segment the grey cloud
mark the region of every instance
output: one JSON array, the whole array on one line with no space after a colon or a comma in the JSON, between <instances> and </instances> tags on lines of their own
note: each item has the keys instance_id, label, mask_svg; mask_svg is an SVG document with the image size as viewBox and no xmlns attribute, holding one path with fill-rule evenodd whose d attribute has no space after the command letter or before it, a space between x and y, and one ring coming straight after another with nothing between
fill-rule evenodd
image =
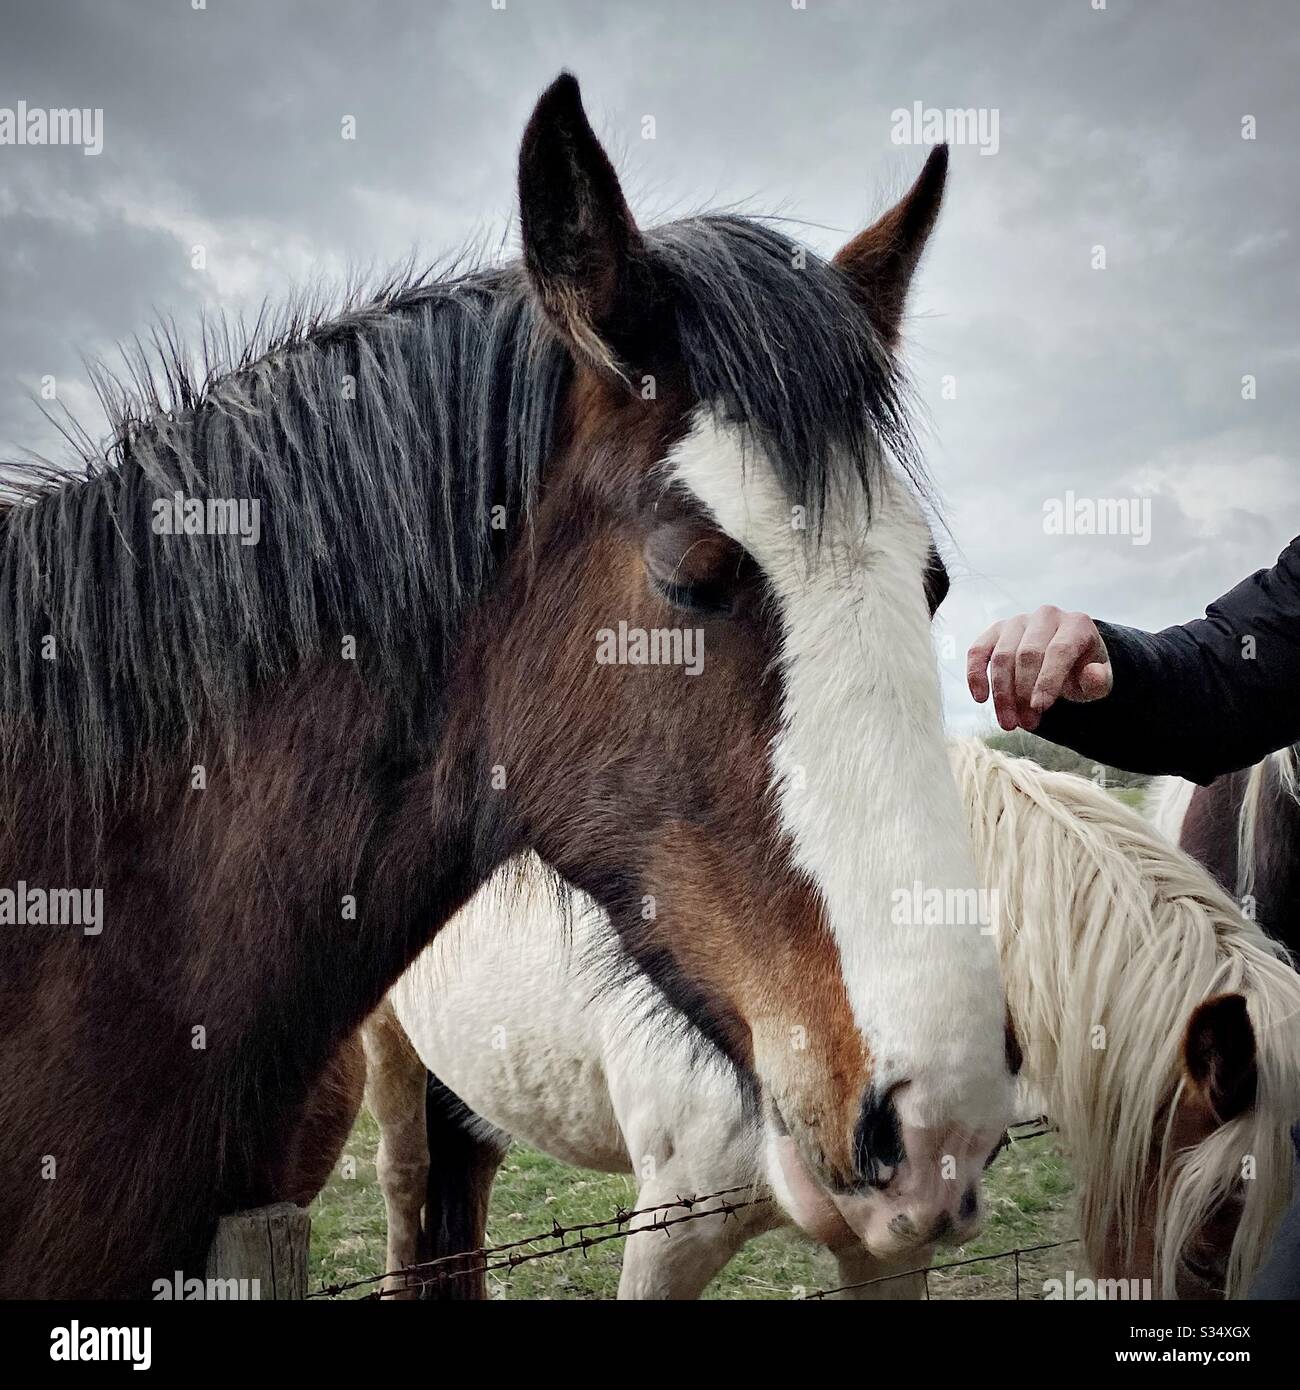
<instances>
[{"instance_id":1,"label":"grey cloud","mask_svg":"<svg viewBox=\"0 0 1300 1390\"><path fill-rule=\"evenodd\" d=\"M1289 3L1042 4L926 0L868 6L848 0L749 3L623 0L368 4L212 0L199 12L179 0L10 5L0 63L0 102L104 107L105 152L0 148L0 442L52 447L22 388L47 370L75 384L80 352L101 353L164 310L189 323L200 306L246 310L305 276L400 258L415 240L429 257L476 236L508 236L515 145L534 96L562 65L572 68L645 216L722 202L797 214L816 248L829 252L911 179L924 151L890 143L890 111L912 104L998 109L999 154L955 148L949 202L917 285L907 343L956 550L945 621L956 655L945 662L945 691L955 724L984 721L962 693L960 651L990 617L1048 600L1149 627L1185 618L1280 548L1300 526L1296 232L1299 33ZM1042 502L1060 495L1125 496L1142 487L1153 491L1152 543L1044 534ZM210 241L208 271L190 268L194 240ZM1240 399L1244 373L1258 376L1258 400ZM1258 119L1257 140L1239 138L1244 114ZM1093 245L1106 246L1107 270L1089 268ZM357 140L339 137L344 115L356 117ZM655 140L641 139L645 115L655 117Z\"/></svg>"}]
</instances>

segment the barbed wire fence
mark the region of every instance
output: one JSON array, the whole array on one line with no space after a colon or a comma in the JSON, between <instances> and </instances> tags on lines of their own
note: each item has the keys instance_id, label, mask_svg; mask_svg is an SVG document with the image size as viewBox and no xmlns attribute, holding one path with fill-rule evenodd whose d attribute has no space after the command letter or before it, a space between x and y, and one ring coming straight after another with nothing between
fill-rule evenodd
<instances>
[{"instance_id":1,"label":"barbed wire fence","mask_svg":"<svg viewBox=\"0 0 1300 1390\"><path fill-rule=\"evenodd\" d=\"M818 1301L844 1293L919 1275L925 1276L924 1293L926 1301L931 1298L929 1276L947 1271L985 1263L1010 1259L1014 1261L1014 1297L1018 1302L1021 1297L1021 1257L1078 1244L1078 1237L1062 1241L1048 1242L1032 1246L1014 1248L1009 1250L921 1267L880 1276L871 1279L810 1292L803 1295L803 1301Z\"/></svg>"},{"instance_id":2,"label":"barbed wire fence","mask_svg":"<svg viewBox=\"0 0 1300 1390\"><path fill-rule=\"evenodd\" d=\"M333 1297L391 1279L403 1281L398 1287L375 1289L364 1297L379 1298L422 1291L432 1284L442 1285L454 1279L474 1277L538 1260L590 1249L608 1242L655 1231L664 1232L685 1222L720 1216L725 1220L742 1209L771 1203L772 1197L754 1195L754 1185L744 1185L700 1196L678 1196L674 1201L640 1209L619 1208L607 1219L565 1226L555 1221L551 1229L509 1242L456 1253L384 1273L331 1285L309 1294L308 1298ZM633 1227L629 1223L646 1215L653 1219L646 1225ZM749 1197L736 1201L730 1200L737 1193L750 1193ZM555 1242L545 1249L528 1248L545 1242ZM667 1214L682 1209L682 1215Z\"/></svg>"},{"instance_id":3,"label":"barbed wire fence","mask_svg":"<svg viewBox=\"0 0 1300 1390\"><path fill-rule=\"evenodd\" d=\"M507 1242L455 1253L383 1273L327 1285L306 1295L310 1298L334 1298L366 1288L360 1298L372 1300L421 1294L433 1286L441 1290L454 1280L484 1277L491 1272L510 1271L534 1261L587 1251L607 1243L653 1232L667 1233L683 1223L721 1216L725 1222L741 1210L771 1203L775 1199L757 1194L755 1185L742 1185L707 1194L678 1196L674 1201L643 1208L617 1208L609 1218L566 1226L554 1221L550 1229ZM862 1281L803 1293L801 1301L817 1301L898 1280L924 1276L924 1298L931 1298L930 1276L957 1269L1006 1260L1014 1262L1014 1299L1021 1298L1021 1258L1077 1244L1075 1237L903 1270ZM1010 1136L1015 1145L1056 1131L1046 1117L1040 1116L1010 1127L1029 1131ZM630 1224L646 1217L652 1218L641 1225Z\"/></svg>"}]
</instances>

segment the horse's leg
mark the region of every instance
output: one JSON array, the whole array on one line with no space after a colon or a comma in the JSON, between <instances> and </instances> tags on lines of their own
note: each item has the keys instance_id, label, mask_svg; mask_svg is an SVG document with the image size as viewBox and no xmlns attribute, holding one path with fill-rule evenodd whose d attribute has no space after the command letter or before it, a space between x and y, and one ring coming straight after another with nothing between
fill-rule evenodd
<instances>
[{"instance_id":1,"label":"horse's leg","mask_svg":"<svg viewBox=\"0 0 1300 1390\"><path fill-rule=\"evenodd\" d=\"M342 1151L361 1105L366 1069L362 1046L358 1035L352 1034L341 1044L308 1095L280 1162L276 1187L279 1198L304 1206L309 1205L325 1186Z\"/></svg>"},{"instance_id":2,"label":"horse's leg","mask_svg":"<svg viewBox=\"0 0 1300 1390\"><path fill-rule=\"evenodd\" d=\"M447 1257L481 1249L485 1243L489 1204L494 1178L510 1143L509 1137L478 1117L432 1073L426 1073L425 1111L428 1165L420 1259L443 1261L435 1278L425 1273L420 1297L443 1301L466 1301L487 1299L487 1280L478 1258L455 1261Z\"/></svg>"},{"instance_id":3,"label":"horse's leg","mask_svg":"<svg viewBox=\"0 0 1300 1390\"><path fill-rule=\"evenodd\" d=\"M396 1018L387 999L360 1030L366 1058L365 1103L378 1124L380 1133L376 1164L377 1176L385 1204L387 1229L386 1271L396 1271L415 1263L420 1256L421 1212L425 1199L429 1165L425 1117L426 1071ZM417 1292L400 1276L391 1275L384 1283L387 1297L415 1297Z\"/></svg>"},{"instance_id":4,"label":"horse's leg","mask_svg":"<svg viewBox=\"0 0 1300 1390\"><path fill-rule=\"evenodd\" d=\"M661 1300L695 1300L747 1241L778 1223L772 1220L765 1205L732 1213L683 1221L661 1232L646 1231L626 1238L618 1299ZM699 1191L718 1191L733 1184L723 1179L711 1186L680 1180L670 1159L653 1179L645 1181L638 1192L637 1209L661 1206ZM657 1217L671 1219L686 1215L686 1208L675 1208L632 1220L632 1229L651 1228Z\"/></svg>"},{"instance_id":5,"label":"horse's leg","mask_svg":"<svg viewBox=\"0 0 1300 1390\"><path fill-rule=\"evenodd\" d=\"M854 1241L833 1249L839 1272L838 1286L844 1288L835 1298L845 1300L882 1301L917 1300L925 1298L925 1276L923 1272L907 1273L902 1271L922 1270L930 1264L932 1251L919 1251L892 1262L881 1260L868 1254L859 1242Z\"/></svg>"}]
</instances>

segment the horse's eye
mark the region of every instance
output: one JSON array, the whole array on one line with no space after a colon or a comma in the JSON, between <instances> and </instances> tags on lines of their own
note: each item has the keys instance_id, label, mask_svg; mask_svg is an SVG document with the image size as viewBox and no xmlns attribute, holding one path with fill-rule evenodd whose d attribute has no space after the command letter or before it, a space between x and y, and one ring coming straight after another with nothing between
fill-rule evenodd
<instances>
[{"instance_id":1,"label":"horse's eye","mask_svg":"<svg viewBox=\"0 0 1300 1390\"><path fill-rule=\"evenodd\" d=\"M1225 1269L1212 1260L1203 1258L1192 1252L1184 1252L1182 1259L1183 1267L1191 1277L1206 1287L1221 1290L1225 1281Z\"/></svg>"},{"instance_id":2,"label":"horse's eye","mask_svg":"<svg viewBox=\"0 0 1300 1390\"><path fill-rule=\"evenodd\" d=\"M713 583L681 584L659 579L651 575L651 586L657 594L674 607L696 613L720 614L730 610L732 603L732 592L729 586Z\"/></svg>"},{"instance_id":3,"label":"horse's eye","mask_svg":"<svg viewBox=\"0 0 1300 1390\"><path fill-rule=\"evenodd\" d=\"M679 518L656 527L645 541L644 558L650 587L661 598L675 607L694 613L720 614L731 611L739 582L746 576L748 558L743 549L723 534L692 519Z\"/></svg>"}]
</instances>

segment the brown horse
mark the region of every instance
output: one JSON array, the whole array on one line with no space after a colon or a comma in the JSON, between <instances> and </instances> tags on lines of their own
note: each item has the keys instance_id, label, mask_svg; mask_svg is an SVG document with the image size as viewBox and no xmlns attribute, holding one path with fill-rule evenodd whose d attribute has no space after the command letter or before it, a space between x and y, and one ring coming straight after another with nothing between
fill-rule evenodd
<instances>
[{"instance_id":1,"label":"brown horse","mask_svg":"<svg viewBox=\"0 0 1300 1390\"><path fill-rule=\"evenodd\" d=\"M641 232L566 74L541 97L520 150L523 263L394 285L333 317L297 310L223 363L209 332L201 375L166 337L159 372L136 360L130 391L105 381L115 438L78 480L44 478L7 511L0 529L0 716L4 721L0 896L0 1292L32 1296L143 1294L154 1279L199 1271L217 1215L301 1190L313 1085L415 954L501 862L529 848L607 911L629 955L706 1036L759 1077L775 1120L819 1182L868 1201L872 1239L897 1253L974 1227L979 1174L1011 1111L1004 1008L994 943L977 929L894 921L891 897L899 887L973 888L976 875L943 745L927 601L934 569L893 354L907 287L940 207L947 153L937 149L903 202L826 263L763 221L712 215Z\"/></svg>"},{"instance_id":2,"label":"brown horse","mask_svg":"<svg viewBox=\"0 0 1300 1390\"><path fill-rule=\"evenodd\" d=\"M1222 775L1204 788L1166 778L1153 789L1152 798L1158 805L1155 814L1163 830L1209 870L1225 890L1236 897L1244 912L1294 953L1300 953L1300 749L1299 745L1276 752L1252 767Z\"/></svg>"}]
</instances>

